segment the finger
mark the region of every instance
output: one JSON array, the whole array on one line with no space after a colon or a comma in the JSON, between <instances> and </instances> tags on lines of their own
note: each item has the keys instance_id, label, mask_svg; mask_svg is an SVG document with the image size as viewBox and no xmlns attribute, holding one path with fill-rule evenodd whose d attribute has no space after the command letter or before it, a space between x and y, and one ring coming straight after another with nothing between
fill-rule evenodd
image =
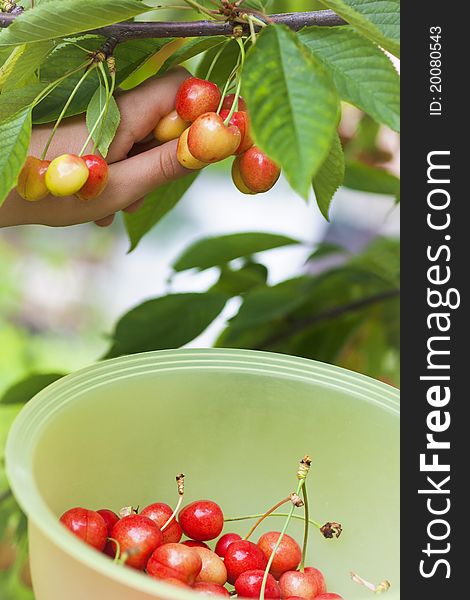
<instances>
[{"instance_id":1,"label":"finger","mask_svg":"<svg viewBox=\"0 0 470 600\"><path fill-rule=\"evenodd\" d=\"M100 227L107 227L111 225L113 223L115 216L116 215L112 214L107 217L95 221L95 224Z\"/></svg>"},{"instance_id":2,"label":"finger","mask_svg":"<svg viewBox=\"0 0 470 600\"><path fill-rule=\"evenodd\" d=\"M111 145L107 159L109 163L118 160L122 160L122 146L128 146L129 150L135 144L144 140L152 133L159 120L174 109L176 93L182 82L190 76L189 72L182 68L177 68L158 78L151 78L136 88L117 98L118 103L121 114L121 124L115 139Z\"/></svg>"}]
</instances>

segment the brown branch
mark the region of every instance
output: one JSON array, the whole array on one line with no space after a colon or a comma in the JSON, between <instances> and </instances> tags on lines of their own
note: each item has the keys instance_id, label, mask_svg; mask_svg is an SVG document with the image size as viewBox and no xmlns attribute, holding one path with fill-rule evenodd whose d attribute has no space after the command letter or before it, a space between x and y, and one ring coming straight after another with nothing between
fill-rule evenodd
<instances>
[{"instance_id":1,"label":"brown branch","mask_svg":"<svg viewBox=\"0 0 470 600\"><path fill-rule=\"evenodd\" d=\"M308 318L300 319L291 321L287 330L275 334L268 338L261 344L253 349L262 350L266 350L279 342L289 338L318 323L327 320L333 319L348 313L385 301L399 297L400 293L400 289L393 289L344 305L318 313Z\"/></svg>"},{"instance_id":2,"label":"brown branch","mask_svg":"<svg viewBox=\"0 0 470 600\"><path fill-rule=\"evenodd\" d=\"M121 23L88 31L87 33L96 34L117 39L118 42L134 39L184 37L204 37L224 35L229 36L233 34L234 25L240 26L240 23L212 21L189 21L187 22L143 22ZM347 23L331 10L320 10L322 11L305 12L269 15L269 20L274 23L283 24L296 31L308 26L339 26ZM17 15L5 13L0 13L0 28L5 28L15 21ZM245 32L249 32L248 25Z\"/></svg>"}]
</instances>

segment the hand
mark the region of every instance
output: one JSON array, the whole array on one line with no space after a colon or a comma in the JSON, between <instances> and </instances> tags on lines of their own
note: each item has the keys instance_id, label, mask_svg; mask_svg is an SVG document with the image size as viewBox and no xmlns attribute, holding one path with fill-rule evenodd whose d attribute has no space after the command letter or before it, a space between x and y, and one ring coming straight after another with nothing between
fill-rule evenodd
<instances>
[{"instance_id":1,"label":"hand","mask_svg":"<svg viewBox=\"0 0 470 600\"><path fill-rule=\"evenodd\" d=\"M133 212L141 206L144 196L158 186L185 175L189 172L179 165L176 156L177 140L158 146L151 133L159 120L174 108L176 94L180 84L190 75L186 70L178 68L157 79L150 79L134 90L116 97L121 113L121 122L106 159L110 166L108 186L101 196L89 202L82 201L75 197L59 198L49 197L38 202L27 202L13 190L0 209L0 227L25 224L41 224L51 226L65 226L94 221L101 226L111 225L117 211ZM59 128L50 147L47 158L51 159L65 153L78 153L88 134L83 116L66 119ZM29 154L40 155L52 129L49 125L34 128Z\"/></svg>"}]
</instances>

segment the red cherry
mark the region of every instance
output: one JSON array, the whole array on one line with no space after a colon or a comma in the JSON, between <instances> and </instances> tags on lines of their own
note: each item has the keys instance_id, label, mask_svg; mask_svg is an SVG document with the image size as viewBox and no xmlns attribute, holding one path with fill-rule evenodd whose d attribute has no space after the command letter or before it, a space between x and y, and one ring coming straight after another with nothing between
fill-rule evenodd
<instances>
[{"instance_id":1,"label":"red cherry","mask_svg":"<svg viewBox=\"0 0 470 600\"><path fill-rule=\"evenodd\" d=\"M144 570L148 560L153 551L163 543L163 534L154 522L147 517L135 514L131 514L123 518L114 526L110 537L114 539L119 543L121 555L127 554L125 563L129 566L139 570Z\"/></svg>"},{"instance_id":2,"label":"red cherry","mask_svg":"<svg viewBox=\"0 0 470 600\"><path fill-rule=\"evenodd\" d=\"M84 186L75 194L82 200L91 200L99 196L103 192L107 185L109 177L109 170L106 161L100 157L95 155L86 155L82 157L88 168L89 174L88 178Z\"/></svg>"},{"instance_id":3,"label":"red cherry","mask_svg":"<svg viewBox=\"0 0 470 600\"><path fill-rule=\"evenodd\" d=\"M230 594L226 588L222 586L213 583L201 582L196 582L192 589L197 593L206 595L211 596L222 596L226 598L230 598Z\"/></svg>"},{"instance_id":4,"label":"red cherry","mask_svg":"<svg viewBox=\"0 0 470 600\"><path fill-rule=\"evenodd\" d=\"M299 564L302 556L302 553L299 544L290 536L285 534L282 538L279 546L276 552L269 572L277 579L286 571L295 570ZM269 560L280 535L280 532L269 532L262 535L258 542L259 549L261 549L267 560Z\"/></svg>"},{"instance_id":5,"label":"red cherry","mask_svg":"<svg viewBox=\"0 0 470 600\"><path fill-rule=\"evenodd\" d=\"M321 583L318 579L315 574L306 572L296 571L286 571L281 577L279 583L282 597L286 598L290 596L298 596L306 600L313 600L322 590Z\"/></svg>"},{"instance_id":6,"label":"red cherry","mask_svg":"<svg viewBox=\"0 0 470 600\"><path fill-rule=\"evenodd\" d=\"M192 549L199 554L202 562L202 567L196 579L196 582L201 582L212 583L220 585L224 585L227 580L227 571L223 560L214 552L207 548L195 547Z\"/></svg>"},{"instance_id":7,"label":"red cherry","mask_svg":"<svg viewBox=\"0 0 470 600\"><path fill-rule=\"evenodd\" d=\"M71 532L91 546L102 552L107 542L108 533L106 523L102 516L96 512L82 508L75 508L67 511L61 516L60 520Z\"/></svg>"},{"instance_id":8,"label":"red cherry","mask_svg":"<svg viewBox=\"0 0 470 600\"><path fill-rule=\"evenodd\" d=\"M41 160L33 156L28 156L18 177L17 190L18 194L24 199L30 201L38 201L46 197L50 193L45 182L45 176L51 161Z\"/></svg>"},{"instance_id":9,"label":"red cherry","mask_svg":"<svg viewBox=\"0 0 470 600\"><path fill-rule=\"evenodd\" d=\"M287 598L283 600L304 600L299 596L290 596Z\"/></svg>"},{"instance_id":10,"label":"red cherry","mask_svg":"<svg viewBox=\"0 0 470 600\"><path fill-rule=\"evenodd\" d=\"M192 156L205 163L213 163L218 162L234 154L240 145L242 138L240 130L236 127L231 125L225 126L224 122L221 116L214 112L207 112L197 118L188 130L188 149Z\"/></svg>"},{"instance_id":11,"label":"red cherry","mask_svg":"<svg viewBox=\"0 0 470 600\"><path fill-rule=\"evenodd\" d=\"M280 174L280 169L268 156L257 147L253 146L235 159L234 168L236 164L240 172L242 180L248 189L255 193L264 193L271 189L275 184L279 178Z\"/></svg>"},{"instance_id":12,"label":"red cherry","mask_svg":"<svg viewBox=\"0 0 470 600\"><path fill-rule=\"evenodd\" d=\"M235 153L236 155L241 154L253 146L254 142L250 134L250 126L248 113L240 111L233 114L229 123L232 126L236 126L240 131L242 138L240 144ZM225 109L219 113L224 122L231 112Z\"/></svg>"},{"instance_id":13,"label":"red cherry","mask_svg":"<svg viewBox=\"0 0 470 600\"><path fill-rule=\"evenodd\" d=\"M267 560L263 553L257 545L247 540L233 541L228 547L225 556L225 565L227 569L228 579L229 583L234 584L237 579L243 572L251 570L264 570L267 565Z\"/></svg>"},{"instance_id":14,"label":"red cherry","mask_svg":"<svg viewBox=\"0 0 470 600\"><path fill-rule=\"evenodd\" d=\"M112 511L108 509L101 509L96 512L102 516L107 526L108 536L111 536L111 533L114 526L120 519L118 515Z\"/></svg>"},{"instance_id":15,"label":"red cherry","mask_svg":"<svg viewBox=\"0 0 470 600\"><path fill-rule=\"evenodd\" d=\"M228 94L224 99L222 106L222 110L226 110L230 111L233 105L234 100L235 98L235 94L231 93L233 94ZM243 98L244 97L239 96L238 103L238 111L242 111L247 112L247 108L246 103Z\"/></svg>"},{"instance_id":16,"label":"red cherry","mask_svg":"<svg viewBox=\"0 0 470 600\"><path fill-rule=\"evenodd\" d=\"M311 576L315 580L317 587L317 595L323 594L327 592L327 587L325 579L323 573L319 569L312 567L305 567L304 572Z\"/></svg>"},{"instance_id":17,"label":"red cherry","mask_svg":"<svg viewBox=\"0 0 470 600\"><path fill-rule=\"evenodd\" d=\"M235 589L239 597L246 598L260 598L262 583L264 576L264 570L250 570L242 573L235 582ZM279 586L274 577L268 573L265 590L265 598L268 599L278 600L281 596Z\"/></svg>"},{"instance_id":18,"label":"red cherry","mask_svg":"<svg viewBox=\"0 0 470 600\"><path fill-rule=\"evenodd\" d=\"M202 542L195 540L185 540L182 544L187 546L190 547L200 547L209 549L209 546L203 542Z\"/></svg>"},{"instance_id":19,"label":"red cherry","mask_svg":"<svg viewBox=\"0 0 470 600\"><path fill-rule=\"evenodd\" d=\"M215 548L215 552L221 557L224 558L228 547L232 542L242 540L241 536L235 533L227 533L222 536L218 541Z\"/></svg>"},{"instance_id":20,"label":"red cherry","mask_svg":"<svg viewBox=\"0 0 470 600\"><path fill-rule=\"evenodd\" d=\"M202 561L198 553L193 549L182 544L170 543L161 546L156 549L151 556L147 564L147 573L153 577L165 580L169 578L177 579L189 585L193 584L202 567Z\"/></svg>"},{"instance_id":21,"label":"red cherry","mask_svg":"<svg viewBox=\"0 0 470 600\"><path fill-rule=\"evenodd\" d=\"M154 503L143 509L140 514L149 518L161 529L164 524L166 523L173 513L173 509L168 505L164 503ZM182 530L178 522L175 517L171 522L162 533L163 533L163 543L175 543L179 542L182 536Z\"/></svg>"},{"instance_id":22,"label":"red cherry","mask_svg":"<svg viewBox=\"0 0 470 600\"><path fill-rule=\"evenodd\" d=\"M200 500L191 503L183 508L179 515L179 521L184 533L189 537L198 541L205 541L215 539L221 532L224 525L224 515L219 505L210 500Z\"/></svg>"},{"instance_id":23,"label":"red cherry","mask_svg":"<svg viewBox=\"0 0 470 600\"><path fill-rule=\"evenodd\" d=\"M192 77L182 83L176 95L176 109L179 116L185 121L194 121L201 115L207 112L216 112L221 99L221 94L217 85L209 81Z\"/></svg>"},{"instance_id":24,"label":"red cherry","mask_svg":"<svg viewBox=\"0 0 470 600\"><path fill-rule=\"evenodd\" d=\"M189 590L191 589L191 586L175 578L165 578L165 583L170 584L177 587L185 588Z\"/></svg>"},{"instance_id":25,"label":"red cherry","mask_svg":"<svg viewBox=\"0 0 470 600\"><path fill-rule=\"evenodd\" d=\"M324 593L317 596L316 596L315 600L343 600L343 597L335 593Z\"/></svg>"}]
</instances>

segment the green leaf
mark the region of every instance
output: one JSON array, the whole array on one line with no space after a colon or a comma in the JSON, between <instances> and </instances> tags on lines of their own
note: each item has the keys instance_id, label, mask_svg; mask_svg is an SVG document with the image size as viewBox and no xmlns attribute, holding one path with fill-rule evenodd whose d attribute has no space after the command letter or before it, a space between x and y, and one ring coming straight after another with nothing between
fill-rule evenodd
<instances>
[{"instance_id":1,"label":"green leaf","mask_svg":"<svg viewBox=\"0 0 470 600\"><path fill-rule=\"evenodd\" d=\"M256 142L266 153L284 169L286 177L294 189L303 197L308 198L311 181L327 155L338 118L338 97L332 80L324 67L297 39L294 33L284 26L270 26L263 30L256 43L248 53L243 73L243 95L250 111L253 135Z\"/></svg>"},{"instance_id":2,"label":"green leaf","mask_svg":"<svg viewBox=\"0 0 470 600\"><path fill-rule=\"evenodd\" d=\"M120 123L120 112L114 96L111 96L105 117L97 128L93 137L94 141L99 140L98 149L104 158L107 156L109 147L114 138ZM91 100L88 106L86 117L87 126L89 131L92 130L106 104L106 89L101 85L96 91Z\"/></svg>"},{"instance_id":3,"label":"green leaf","mask_svg":"<svg viewBox=\"0 0 470 600\"><path fill-rule=\"evenodd\" d=\"M333 10L356 29L360 33L399 58L400 55L400 46L399 42L400 28L400 0L321 0L324 5Z\"/></svg>"},{"instance_id":4,"label":"green leaf","mask_svg":"<svg viewBox=\"0 0 470 600\"><path fill-rule=\"evenodd\" d=\"M342 99L356 106L373 117L377 121L387 125L397 132L400 128L400 79L396 70L391 62L384 52L372 42L360 35L348 26L342 27L312 27L306 28L299 33L299 38L322 63L330 70L339 93Z\"/></svg>"},{"instance_id":5,"label":"green leaf","mask_svg":"<svg viewBox=\"0 0 470 600\"><path fill-rule=\"evenodd\" d=\"M181 179L169 183L157 188L146 197L143 205L137 212L130 214L125 214L125 223L127 231L131 244L129 251L134 250L142 238L171 210L175 207L198 176L199 172L195 172Z\"/></svg>"},{"instance_id":6,"label":"green leaf","mask_svg":"<svg viewBox=\"0 0 470 600\"><path fill-rule=\"evenodd\" d=\"M345 178L343 184L346 187L355 190L378 194L382 194L395 196L398 203L400 196L400 181L396 176L381 168L373 167L357 161L348 161L346 164Z\"/></svg>"},{"instance_id":7,"label":"green leaf","mask_svg":"<svg viewBox=\"0 0 470 600\"><path fill-rule=\"evenodd\" d=\"M231 40L224 48L217 61L210 76L210 80L223 88L227 80L237 63L240 52L240 48L237 42ZM221 41L217 45L207 52L198 67L196 74L199 77L206 78L209 69L216 55L221 50Z\"/></svg>"},{"instance_id":8,"label":"green leaf","mask_svg":"<svg viewBox=\"0 0 470 600\"><path fill-rule=\"evenodd\" d=\"M30 141L31 133L31 110L28 108L23 110L13 117L0 123L0 146L1 150L0 155L0 207L3 202L11 190L16 184L18 176L26 158Z\"/></svg>"},{"instance_id":9,"label":"green leaf","mask_svg":"<svg viewBox=\"0 0 470 600\"><path fill-rule=\"evenodd\" d=\"M49 41L33 44L24 44L15 48L10 56L0 69L0 90L3 92L13 88L20 88L36 71L53 48L53 43Z\"/></svg>"},{"instance_id":10,"label":"green leaf","mask_svg":"<svg viewBox=\"0 0 470 600\"><path fill-rule=\"evenodd\" d=\"M312 254L308 257L307 262L309 262L331 256L337 254L345 255L348 251L343 247L339 245L327 242L321 242L317 247Z\"/></svg>"},{"instance_id":11,"label":"green leaf","mask_svg":"<svg viewBox=\"0 0 470 600\"><path fill-rule=\"evenodd\" d=\"M174 294L147 301L129 312L118 322L113 338L114 342L106 358L147 351L180 347L188 343L202 333L222 311L228 298L225 294L214 292L200 293Z\"/></svg>"},{"instance_id":12,"label":"green leaf","mask_svg":"<svg viewBox=\"0 0 470 600\"><path fill-rule=\"evenodd\" d=\"M53 39L72 35L126 20L148 11L149 7L138 0L52 0L36 7L32 10L26 11L0 34L0 46L7 46Z\"/></svg>"},{"instance_id":13,"label":"green leaf","mask_svg":"<svg viewBox=\"0 0 470 600\"><path fill-rule=\"evenodd\" d=\"M260 252L289 245L302 243L297 240L282 235L259 232L245 232L236 234L231 234L218 237L206 238L198 241L185 250L173 265L173 269L178 272L194 268L201 271L212 267L224 265L237 258L244 257Z\"/></svg>"},{"instance_id":14,"label":"green leaf","mask_svg":"<svg viewBox=\"0 0 470 600\"><path fill-rule=\"evenodd\" d=\"M254 288L266 285L268 274L268 270L264 265L252 262L248 262L239 269L234 270L227 266L223 266L219 279L210 290L224 293L232 297L241 295Z\"/></svg>"},{"instance_id":15,"label":"green leaf","mask_svg":"<svg viewBox=\"0 0 470 600\"><path fill-rule=\"evenodd\" d=\"M324 162L313 179L313 187L317 203L320 210L324 217L329 221L329 210L331 202L336 192L343 182L344 178L345 170L344 154L339 136L335 133L330 151Z\"/></svg>"},{"instance_id":16,"label":"green leaf","mask_svg":"<svg viewBox=\"0 0 470 600\"><path fill-rule=\"evenodd\" d=\"M22 110L31 105L34 100L45 87L45 84L31 84L18 89L12 89L0 94L0 123L12 117Z\"/></svg>"},{"instance_id":17,"label":"green leaf","mask_svg":"<svg viewBox=\"0 0 470 600\"><path fill-rule=\"evenodd\" d=\"M33 374L11 386L0 399L0 404L22 404L27 402L43 389L57 380L65 376L65 373L45 373L43 374Z\"/></svg>"}]
</instances>

